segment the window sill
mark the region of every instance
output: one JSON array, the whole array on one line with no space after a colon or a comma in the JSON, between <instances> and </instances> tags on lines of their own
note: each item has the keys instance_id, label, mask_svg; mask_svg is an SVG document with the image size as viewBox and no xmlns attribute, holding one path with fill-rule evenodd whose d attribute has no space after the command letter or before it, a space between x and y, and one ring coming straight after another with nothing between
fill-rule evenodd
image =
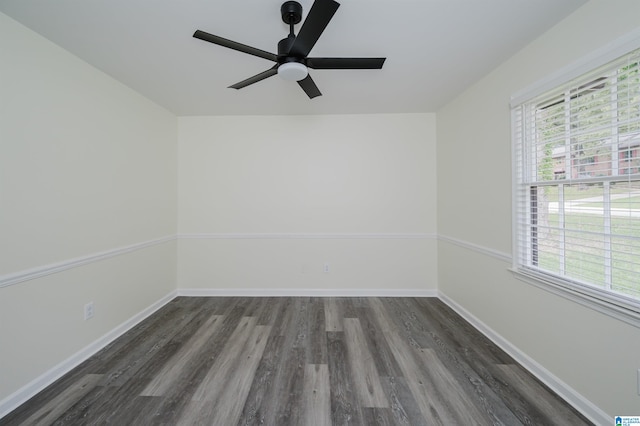
<instances>
[{"instance_id":1,"label":"window sill","mask_svg":"<svg viewBox=\"0 0 640 426\"><path fill-rule=\"evenodd\" d=\"M640 329L640 303L633 301L622 296L610 295L596 289L571 283L540 273L523 269L509 268L509 271L519 280L555 294L629 324Z\"/></svg>"}]
</instances>

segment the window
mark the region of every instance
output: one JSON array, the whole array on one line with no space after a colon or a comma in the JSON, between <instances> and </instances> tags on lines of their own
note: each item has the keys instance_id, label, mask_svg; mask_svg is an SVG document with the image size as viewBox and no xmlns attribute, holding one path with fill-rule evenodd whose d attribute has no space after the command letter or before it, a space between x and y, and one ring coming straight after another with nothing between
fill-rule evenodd
<instances>
[{"instance_id":1,"label":"window","mask_svg":"<svg viewBox=\"0 0 640 426\"><path fill-rule=\"evenodd\" d=\"M512 106L514 133L514 271L539 282L584 298L632 312L640 317L640 165L635 154L640 146L640 48L553 89Z\"/></svg>"}]
</instances>

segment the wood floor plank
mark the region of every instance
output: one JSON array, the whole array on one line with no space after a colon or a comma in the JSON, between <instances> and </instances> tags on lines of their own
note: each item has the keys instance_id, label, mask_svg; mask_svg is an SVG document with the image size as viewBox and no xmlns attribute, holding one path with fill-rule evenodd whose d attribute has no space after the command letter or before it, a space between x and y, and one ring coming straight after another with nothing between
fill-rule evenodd
<instances>
[{"instance_id":1,"label":"wood floor plank","mask_svg":"<svg viewBox=\"0 0 640 426\"><path fill-rule=\"evenodd\" d=\"M419 348L428 348L432 347L432 340L426 325L420 322L415 313L408 309L404 302L411 299L405 298L384 298L382 302L385 310L389 312L389 317L392 325L409 343L412 347Z\"/></svg>"},{"instance_id":2,"label":"wood floor plank","mask_svg":"<svg viewBox=\"0 0 640 426\"><path fill-rule=\"evenodd\" d=\"M287 297L285 298L279 314L274 321L273 330L273 335L285 336L287 339L291 338L290 333L291 324L296 321L294 317L298 311L298 307L301 301L300 298Z\"/></svg>"},{"instance_id":3,"label":"wood floor plank","mask_svg":"<svg viewBox=\"0 0 640 426\"><path fill-rule=\"evenodd\" d=\"M261 299L264 307L259 314L257 320L257 325L268 325L273 326L279 315L281 315L285 301L289 298L279 297L266 297ZM272 328L272 334L275 332Z\"/></svg>"},{"instance_id":4,"label":"wood floor plank","mask_svg":"<svg viewBox=\"0 0 640 426\"><path fill-rule=\"evenodd\" d=\"M222 353L241 320L245 311L244 307L238 305L236 298L212 298L226 302L215 309L207 310L207 315L219 315L224 318L220 329L213 339L207 342L191 360L189 367L167 391L164 396L162 403L157 406L151 417L162 419L162 424L175 425L183 412L187 409L193 396L204 379L208 374L221 353Z\"/></svg>"},{"instance_id":5,"label":"wood floor plank","mask_svg":"<svg viewBox=\"0 0 640 426\"><path fill-rule=\"evenodd\" d=\"M363 420L367 426L392 426L396 424L391 412L388 408L382 408L366 407L362 409L363 413Z\"/></svg>"},{"instance_id":6,"label":"wood floor plank","mask_svg":"<svg viewBox=\"0 0 640 426\"><path fill-rule=\"evenodd\" d=\"M157 401L161 400L161 397L139 396L139 393L146 383L146 381L139 381L133 380L126 385L130 389L124 390L119 389L113 394L114 401L113 406L103 405L101 410L95 414L95 419L92 418L88 424L109 424L116 425L135 424L133 420L139 418L139 414L147 411L147 406L154 406ZM141 424L151 424L151 418L143 418ZM64 424L75 424L79 419L75 418L73 422ZM117 410L112 408L117 406Z\"/></svg>"},{"instance_id":7,"label":"wood floor plank","mask_svg":"<svg viewBox=\"0 0 640 426\"><path fill-rule=\"evenodd\" d=\"M487 425L491 424L492 419L486 418L471 402L462 387L455 378L443 364L432 349L422 349L418 351L423 364L423 370L426 379L433 384L435 391L447 401L446 405L451 414L456 418L456 424L464 424Z\"/></svg>"},{"instance_id":8,"label":"wood floor plank","mask_svg":"<svg viewBox=\"0 0 640 426\"><path fill-rule=\"evenodd\" d=\"M374 297L369 299L369 305L371 309L379 328L383 334L390 332L397 332L398 330L396 326L394 325L394 321L385 307L381 299L381 298Z\"/></svg>"},{"instance_id":9,"label":"wood floor plank","mask_svg":"<svg viewBox=\"0 0 640 426\"><path fill-rule=\"evenodd\" d=\"M463 388L470 402L474 403L491 423L519 424L521 420L514 412L513 408L519 406L512 404L511 389L503 382L495 379L497 364L507 361L513 363L513 359L503 352L494 344L467 323L449 307L437 299L406 299L398 300L409 311L417 316L420 322L426 325L431 342L431 346L438 354L440 360Z\"/></svg>"},{"instance_id":10,"label":"wood floor plank","mask_svg":"<svg viewBox=\"0 0 640 426\"><path fill-rule=\"evenodd\" d=\"M283 368L283 363L285 348L285 336L275 335L272 332L264 349L262 358L257 368L252 385L246 400L244 408L238 423L240 425L264 424L267 417L273 417L274 401L277 395L275 389Z\"/></svg>"},{"instance_id":11,"label":"wood floor plank","mask_svg":"<svg viewBox=\"0 0 640 426\"><path fill-rule=\"evenodd\" d=\"M497 346L454 311L438 299L432 298L401 299L406 303L411 303L410 309L416 312L420 319L425 325L430 334L446 341L440 345L446 345L450 350L459 352L464 355L469 349L473 350L472 359L476 359L480 355L487 363L504 364L510 364L516 362Z\"/></svg>"},{"instance_id":12,"label":"wood floor plank","mask_svg":"<svg viewBox=\"0 0 640 426\"><path fill-rule=\"evenodd\" d=\"M390 300L394 316L405 326L405 334L414 348L419 347L422 361L423 372L428 383L432 383L442 393L442 389L452 392L453 396L446 398L446 405L442 408L452 413L457 417L464 417L463 413L467 413L469 418L459 418L459 422L467 422L473 417L476 424L494 424L499 417L511 424L518 424L518 419L501 402L497 396L464 361L468 347L459 347L452 352L451 348L452 342L444 342L445 332L439 328L439 324L428 318L428 313L416 310L412 298ZM466 406L463 410L455 405L462 403ZM466 395L462 400L456 395ZM435 349L423 349L424 346Z\"/></svg>"},{"instance_id":13,"label":"wood floor plank","mask_svg":"<svg viewBox=\"0 0 640 426\"><path fill-rule=\"evenodd\" d=\"M137 346L144 346L145 342L154 341L159 336L175 328L171 326L170 321L180 316L185 312L179 303L166 305L155 314L138 324L127 332L126 338L122 339L116 339L84 363L83 367L88 369L97 374L107 374L112 371L117 370L120 364L128 362Z\"/></svg>"},{"instance_id":14,"label":"wood floor plank","mask_svg":"<svg viewBox=\"0 0 640 426\"><path fill-rule=\"evenodd\" d=\"M326 328L324 329L328 332L338 332L343 331L342 326L342 313L339 308L338 303L336 298L324 298L324 308Z\"/></svg>"},{"instance_id":15,"label":"wood floor plank","mask_svg":"<svg viewBox=\"0 0 640 426\"><path fill-rule=\"evenodd\" d=\"M558 400L557 396L549 392L543 385L532 379L529 373L524 370L521 366L511 364L509 365L499 365L500 370L505 374L504 378L509 381L517 392L526 402L526 407L533 406L538 410L534 411L538 418L532 416L533 411L527 408L526 413L522 412L520 414L524 424L543 423L547 424L580 425L584 425L584 420L575 416L574 410Z\"/></svg>"},{"instance_id":16,"label":"wood floor plank","mask_svg":"<svg viewBox=\"0 0 640 426\"><path fill-rule=\"evenodd\" d=\"M304 366L306 365L305 352L303 348L288 347L284 354L280 368L280 373L275 381L270 400L271 408L268 409L265 419L265 424L283 425L288 424L294 425L299 424L302 420L301 405L304 382Z\"/></svg>"},{"instance_id":17,"label":"wood floor plank","mask_svg":"<svg viewBox=\"0 0 640 426\"><path fill-rule=\"evenodd\" d=\"M309 342L307 336L308 308L309 298L285 298L285 302L282 307L282 314L275 320L271 337L256 373L256 378L247 398L247 402L240 419L240 424L255 424L256 420L261 424L297 424L300 418L300 407L302 395L304 375L304 367L307 363L306 355L308 351L305 343Z\"/></svg>"},{"instance_id":18,"label":"wood floor plank","mask_svg":"<svg viewBox=\"0 0 640 426\"><path fill-rule=\"evenodd\" d=\"M391 413L394 419L394 424L398 425L413 426L427 426L426 419L422 416L417 403L404 377L397 377L391 376L389 377L382 377L382 385L389 400Z\"/></svg>"},{"instance_id":19,"label":"wood floor plank","mask_svg":"<svg viewBox=\"0 0 640 426\"><path fill-rule=\"evenodd\" d=\"M360 403L363 407L376 407L383 408L390 407L380 383L380 379L372 356L368 348L361 325L357 318L345 318L343 323L345 338L350 366L355 387Z\"/></svg>"},{"instance_id":20,"label":"wood floor plank","mask_svg":"<svg viewBox=\"0 0 640 426\"><path fill-rule=\"evenodd\" d=\"M353 387L353 382L350 370L348 366L348 359L347 350L343 332L327 332L331 396L332 425L356 425L363 424L361 409L358 403L357 396Z\"/></svg>"},{"instance_id":21,"label":"wood floor plank","mask_svg":"<svg viewBox=\"0 0 640 426\"><path fill-rule=\"evenodd\" d=\"M140 395L142 396L163 396L174 384L193 359L207 342L221 327L224 317L220 315L212 315L198 330L192 338L185 343L175 355L166 363L164 367L147 386Z\"/></svg>"},{"instance_id":22,"label":"wood floor plank","mask_svg":"<svg viewBox=\"0 0 640 426\"><path fill-rule=\"evenodd\" d=\"M87 374L53 398L44 406L38 410L25 420L24 424L35 425L50 425L72 406L75 404L98 384L102 378L102 374Z\"/></svg>"},{"instance_id":23,"label":"wood floor plank","mask_svg":"<svg viewBox=\"0 0 640 426\"><path fill-rule=\"evenodd\" d=\"M307 346L310 342L307 332L308 328L310 298L303 298L295 297L290 305L291 314L282 318L287 321L281 325L285 335L284 346L280 363L269 404L271 406L265 419L265 424L298 424L302 421L301 414L301 405L304 382L304 366L309 363L306 357L308 351Z\"/></svg>"},{"instance_id":24,"label":"wood floor plank","mask_svg":"<svg viewBox=\"0 0 640 426\"><path fill-rule=\"evenodd\" d=\"M321 298L311 298L309 303L308 316L306 322L307 327L306 331L308 342L305 346L306 350L306 362L312 364L327 364L327 348L324 304Z\"/></svg>"},{"instance_id":25,"label":"wood floor plank","mask_svg":"<svg viewBox=\"0 0 640 426\"><path fill-rule=\"evenodd\" d=\"M214 411L214 416L205 418L208 422L210 419L212 424L237 424L253 381L254 375L269 337L271 327L258 325L253 332L242 352L238 354L241 367L235 369L234 373L227 382L223 385L224 391L218 399Z\"/></svg>"},{"instance_id":26,"label":"wood floor plank","mask_svg":"<svg viewBox=\"0 0 640 426\"><path fill-rule=\"evenodd\" d=\"M368 305L368 301L366 307L357 309L357 314L366 340L366 344L369 348L377 369L380 376L393 377L397 377L402 375L401 371L376 320L372 310Z\"/></svg>"},{"instance_id":27,"label":"wood floor plank","mask_svg":"<svg viewBox=\"0 0 640 426\"><path fill-rule=\"evenodd\" d=\"M310 298L296 298L293 305L294 312L291 318L287 332L288 337L293 339L292 342L292 346L296 348L305 348L310 344L309 335L309 325L308 325L311 303Z\"/></svg>"},{"instance_id":28,"label":"wood floor plank","mask_svg":"<svg viewBox=\"0 0 640 426\"><path fill-rule=\"evenodd\" d=\"M143 334L129 343L126 347L122 348L114 359L115 362L107 363L107 371L100 371L104 375L102 385L107 386L120 386L137 374L139 370L161 350L183 327L191 321L198 312L194 311L179 317L175 323L171 323L167 320L149 334Z\"/></svg>"},{"instance_id":29,"label":"wood floor plank","mask_svg":"<svg viewBox=\"0 0 640 426\"><path fill-rule=\"evenodd\" d=\"M237 424L250 389L254 374L270 333L271 326L257 326L245 328L251 334L246 337L246 341L236 355L238 362L242 367L231 368L224 372L224 377L216 373L212 376L217 379L211 382L205 381L210 388L203 391L199 390L192 400L193 405L184 412L178 423L192 425L196 424L233 425ZM222 369L231 366L223 361L218 367ZM245 337L244 332L238 334L239 339Z\"/></svg>"},{"instance_id":30,"label":"wood floor plank","mask_svg":"<svg viewBox=\"0 0 640 426\"><path fill-rule=\"evenodd\" d=\"M433 298L199 297L178 297L0 420L0 426L43 424L68 425L124 424L173 426L182 424L267 425L331 424L336 425L450 425L591 424L586 419L440 300Z\"/></svg>"},{"instance_id":31,"label":"wood floor plank","mask_svg":"<svg viewBox=\"0 0 640 426\"><path fill-rule=\"evenodd\" d=\"M327 364L306 364L304 372L304 381L301 416L303 420L303 424L307 426L331 426L330 388L329 371Z\"/></svg>"},{"instance_id":32,"label":"wood floor plank","mask_svg":"<svg viewBox=\"0 0 640 426\"><path fill-rule=\"evenodd\" d=\"M91 390L80 400L60 416L54 424L63 425L77 425L106 424L106 417L111 413L116 412L116 407L111 405L119 391L119 388L115 387L96 386ZM21 425L26 425L29 423L17 423ZM13 423L7 423L8 426Z\"/></svg>"},{"instance_id":33,"label":"wood floor plank","mask_svg":"<svg viewBox=\"0 0 640 426\"><path fill-rule=\"evenodd\" d=\"M256 325L257 321L255 317L243 317L226 344L224 349L196 391L192 398L193 401L215 401L219 393L223 390L220 385L227 382L228 378L233 372L233 367L237 363L239 354L247 343Z\"/></svg>"},{"instance_id":34,"label":"wood floor plank","mask_svg":"<svg viewBox=\"0 0 640 426\"><path fill-rule=\"evenodd\" d=\"M70 425L83 424L119 424L128 423L138 410L139 408L137 397L142 390L146 385L148 380L134 377L125 382L122 386L97 386L75 405L65 412L64 416L60 418L56 424Z\"/></svg>"},{"instance_id":35,"label":"wood floor plank","mask_svg":"<svg viewBox=\"0 0 640 426\"><path fill-rule=\"evenodd\" d=\"M448 425L457 424L454 414L448 409L447 404L442 395L438 394L434 386L423 373L419 365L419 361L415 358L415 348L413 348L396 333L386 332L385 335L397 361L402 369L405 380L415 399L419 409L428 424Z\"/></svg>"},{"instance_id":36,"label":"wood floor plank","mask_svg":"<svg viewBox=\"0 0 640 426\"><path fill-rule=\"evenodd\" d=\"M499 423L498 418L510 424L518 424L519 420L502 402L498 394L484 381L473 367L478 364L477 360L482 359L489 363L496 361L498 358L489 359L485 350L475 351L475 336L469 336L458 327L458 333L450 333L453 324L437 314L445 304L441 304L425 309L417 302L422 299L407 298L387 299L387 306L390 306L394 317L404 326L404 335L413 341L415 346L422 348L433 348L433 355L438 363L442 363L442 369L446 370L450 381L453 385L451 390L465 395L465 401L473 412L480 413L481 418L476 421L490 424ZM425 370L428 376L429 370Z\"/></svg>"}]
</instances>

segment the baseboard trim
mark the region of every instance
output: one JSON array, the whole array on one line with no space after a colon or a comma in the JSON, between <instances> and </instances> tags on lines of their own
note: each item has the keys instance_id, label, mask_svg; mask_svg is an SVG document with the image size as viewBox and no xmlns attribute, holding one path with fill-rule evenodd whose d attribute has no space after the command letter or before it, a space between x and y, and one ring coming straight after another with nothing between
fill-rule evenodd
<instances>
[{"instance_id":1,"label":"baseboard trim","mask_svg":"<svg viewBox=\"0 0 640 426\"><path fill-rule=\"evenodd\" d=\"M478 330L522 365L537 378L559 395L566 401L590 420L596 424L610 424L613 418L583 396L577 392L511 343L441 291L439 291L438 296L441 300L455 311Z\"/></svg>"},{"instance_id":2,"label":"baseboard trim","mask_svg":"<svg viewBox=\"0 0 640 426\"><path fill-rule=\"evenodd\" d=\"M177 239L175 235L171 235L130 245L116 248L71 259L34 268L0 276L0 288L39 278L81 266L107 259L117 256L160 244Z\"/></svg>"},{"instance_id":3,"label":"baseboard trim","mask_svg":"<svg viewBox=\"0 0 640 426\"><path fill-rule=\"evenodd\" d=\"M177 291L174 290L142 311L127 320L112 330L38 377L1 401L0 402L0 419L5 416L77 366L148 317L154 313L172 300L177 296Z\"/></svg>"},{"instance_id":4,"label":"baseboard trim","mask_svg":"<svg viewBox=\"0 0 640 426\"><path fill-rule=\"evenodd\" d=\"M177 291L178 296L195 297L437 297L438 293L436 289L426 289L422 290L408 289L333 289L281 288L271 288L267 289L259 288L182 288Z\"/></svg>"}]
</instances>

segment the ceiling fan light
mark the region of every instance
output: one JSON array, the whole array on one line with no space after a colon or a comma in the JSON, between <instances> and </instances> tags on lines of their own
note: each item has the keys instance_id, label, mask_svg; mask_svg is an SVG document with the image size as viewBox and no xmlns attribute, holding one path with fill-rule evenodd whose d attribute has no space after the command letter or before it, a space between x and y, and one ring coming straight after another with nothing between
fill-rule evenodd
<instances>
[{"instance_id":1,"label":"ceiling fan light","mask_svg":"<svg viewBox=\"0 0 640 426\"><path fill-rule=\"evenodd\" d=\"M308 69L304 64L297 62L288 62L279 66L277 71L279 76L283 79L289 81L298 81L302 80L307 77L308 73Z\"/></svg>"}]
</instances>

